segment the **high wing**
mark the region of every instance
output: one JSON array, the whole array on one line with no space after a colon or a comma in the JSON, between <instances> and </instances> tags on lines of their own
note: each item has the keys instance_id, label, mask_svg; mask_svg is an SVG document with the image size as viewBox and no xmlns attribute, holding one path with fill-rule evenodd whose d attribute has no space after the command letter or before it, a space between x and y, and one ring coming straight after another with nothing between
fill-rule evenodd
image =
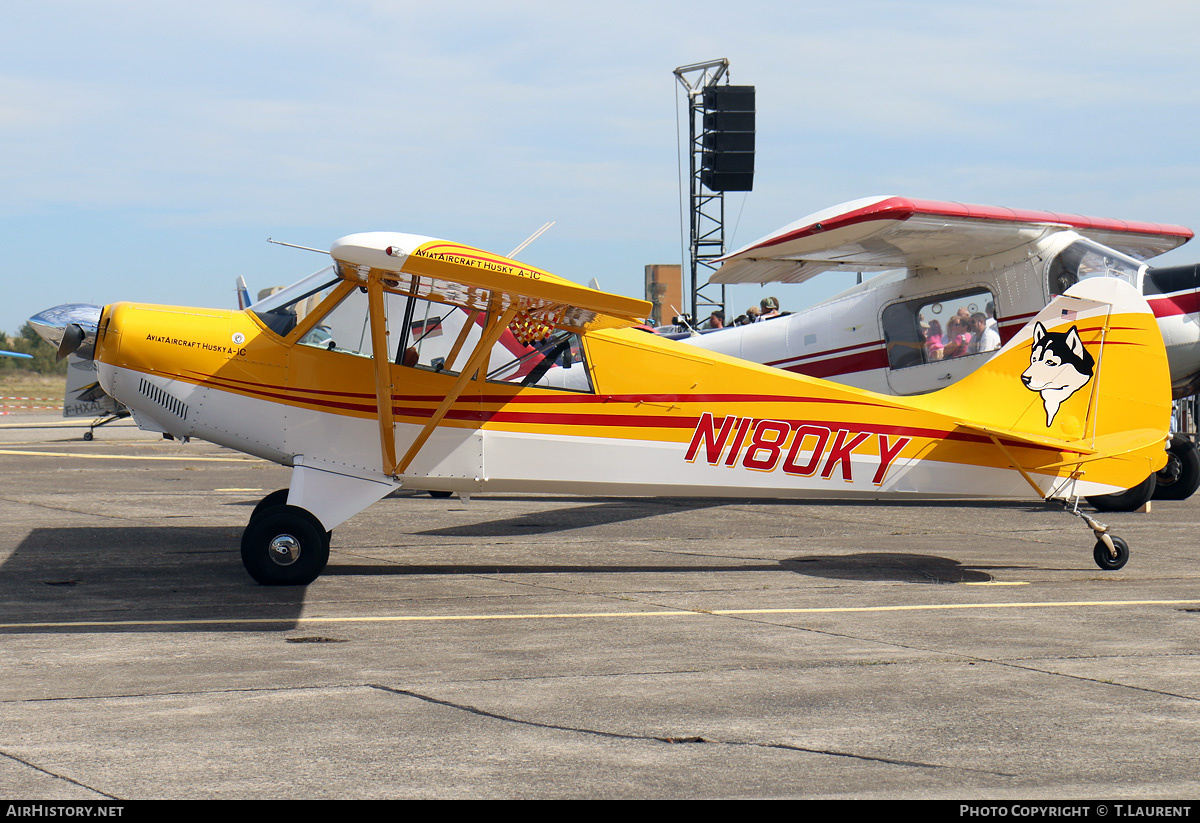
<instances>
[{"instance_id":1,"label":"high wing","mask_svg":"<svg viewBox=\"0 0 1200 823\"><path fill-rule=\"evenodd\" d=\"M887 196L878 196L845 203L807 216L722 258L723 266L709 279L715 283L800 283L821 272L836 269L861 271L944 266L1015 250L1052 233L1069 229L1142 261L1180 246L1194 236L1186 227L1057 213Z\"/></svg>"},{"instance_id":2,"label":"high wing","mask_svg":"<svg viewBox=\"0 0 1200 823\"><path fill-rule=\"evenodd\" d=\"M388 232L354 234L335 241L330 250L340 277L349 284L357 284L368 292L376 379L376 395L384 473L397 476L407 469L457 399L486 364L489 350L509 330L522 342L541 340L556 328L578 333L607 328L620 328L641 324L652 308L648 302L590 289L536 268L473 247L416 235ZM452 361L466 339L466 330L480 318L488 317L485 328L455 382L402 457L396 451L389 352L383 302L384 291L400 293L465 309L472 317L449 356Z\"/></svg>"},{"instance_id":3,"label":"high wing","mask_svg":"<svg viewBox=\"0 0 1200 823\"><path fill-rule=\"evenodd\" d=\"M503 312L515 306L521 319L575 332L640 325L653 309L649 302L591 289L523 263L461 244L410 234L387 232L353 234L336 241L330 251L341 277L357 283L380 277L388 289L473 311Z\"/></svg>"}]
</instances>

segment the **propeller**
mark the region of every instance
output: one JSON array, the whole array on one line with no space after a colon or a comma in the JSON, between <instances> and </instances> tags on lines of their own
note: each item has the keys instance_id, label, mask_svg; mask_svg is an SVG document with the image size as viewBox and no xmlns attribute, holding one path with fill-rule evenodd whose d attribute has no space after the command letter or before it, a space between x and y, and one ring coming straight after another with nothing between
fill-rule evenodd
<instances>
[{"instance_id":1,"label":"propeller","mask_svg":"<svg viewBox=\"0 0 1200 823\"><path fill-rule=\"evenodd\" d=\"M72 303L60 305L39 313L29 319L30 326L46 341L57 348L57 359L61 360L73 353L88 360L92 358L102 307L89 304Z\"/></svg>"}]
</instances>

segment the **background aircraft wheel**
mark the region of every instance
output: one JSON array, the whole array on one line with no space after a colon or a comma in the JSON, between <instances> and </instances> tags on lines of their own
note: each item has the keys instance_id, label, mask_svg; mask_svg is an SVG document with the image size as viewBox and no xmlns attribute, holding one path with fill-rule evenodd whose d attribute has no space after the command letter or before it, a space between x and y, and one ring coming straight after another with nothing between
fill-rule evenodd
<instances>
[{"instance_id":1,"label":"background aircraft wheel","mask_svg":"<svg viewBox=\"0 0 1200 823\"><path fill-rule=\"evenodd\" d=\"M314 516L304 509L285 505L264 510L252 519L243 534L241 544L242 561L246 570L255 581L263 585L307 585L317 578L326 566L329 554L328 534Z\"/></svg>"},{"instance_id":2,"label":"background aircraft wheel","mask_svg":"<svg viewBox=\"0 0 1200 823\"><path fill-rule=\"evenodd\" d=\"M1096 509L1100 511L1136 511L1153 497L1156 486L1156 477L1153 473L1143 482L1126 491L1104 495L1088 496L1087 501Z\"/></svg>"},{"instance_id":3,"label":"background aircraft wheel","mask_svg":"<svg viewBox=\"0 0 1200 823\"><path fill-rule=\"evenodd\" d=\"M94 435L92 431L88 431L83 434L83 441L91 441L94 439Z\"/></svg>"},{"instance_id":4,"label":"background aircraft wheel","mask_svg":"<svg viewBox=\"0 0 1200 823\"><path fill-rule=\"evenodd\" d=\"M1156 487L1153 498L1164 500L1182 500L1187 499L1200 488L1200 451L1186 436L1174 434L1168 447L1168 464L1156 474Z\"/></svg>"},{"instance_id":5,"label":"background aircraft wheel","mask_svg":"<svg viewBox=\"0 0 1200 823\"><path fill-rule=\"evenodd\" d=\"M1109 535L1117 552L1116 558L1112 556L1102 540L1098 540L1094 548L1094 559L1099 568L1106 570L1119 570L1127 563L1130 553L1129 546L1125 540L1117 536Z\"/></svg>"},{"instance_id":6,"label":"background aircraft wheel","mask_svg":"<svg viewBox=\"0 0 1200 823\"><path fill-rule=\"evenodd\" d=\"M453 493L449 491L438 490L436 491L430 491L428 492L432 498L439 499L449 498Z\"/></svg>"}]
</instances>

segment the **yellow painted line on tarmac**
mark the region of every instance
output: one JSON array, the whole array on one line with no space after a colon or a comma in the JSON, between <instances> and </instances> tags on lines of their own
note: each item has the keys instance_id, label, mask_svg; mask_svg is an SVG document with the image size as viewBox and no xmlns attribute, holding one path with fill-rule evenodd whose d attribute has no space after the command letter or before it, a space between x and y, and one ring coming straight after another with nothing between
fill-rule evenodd
<instances>
[{"instance_id":1,"label":"yellow painted line on tarmac","mask_svg":"<svg viewBox=\"0 0 1200 823\"><path fill-rule=\"evenodd\" d=\"M71 427L83 429L90 428L90 423L77 420L54 420L54 421L7 423L0 423L0 429L42 428L53 427ZM131 421L121 424L115 423L105 424L103 428L133 428L137 425Z\"/></svg>"},{"instance_id":2,"label":"yellow painted line on tarmac","mask_svg":"<svg viewBox=\"0 0 1200 823\"><path fill-rule=\"evenodd\" d=\"M961 610L1152 606L1200 605L1200 599L1177 600L1087 601L1063 601L963 604L931 604L900 606L711 610L680 610L523 614L437 615L352 616L345 617L209 618L165 620L66 621L58 622L0 623L0 630L13 629L179 627L213 625L266 625L286 623L295 625L439 622L460 622L481 621L668 617L789 614L837 614Z\"/></svg>"},{"instance_id":3,"label":"yellow painted line on tarmac","mask_svg":"<svg viewBox=\"0 0 1200 823\"><path fill-rule=\"evenodd\" d=\"M0 449L0 455L61 457L87 459L140 460L175 460L221 462L258 462L259 458L250 457L183 455L122 455L41 451L9 449Z\"/></svg>"}]
</instances>

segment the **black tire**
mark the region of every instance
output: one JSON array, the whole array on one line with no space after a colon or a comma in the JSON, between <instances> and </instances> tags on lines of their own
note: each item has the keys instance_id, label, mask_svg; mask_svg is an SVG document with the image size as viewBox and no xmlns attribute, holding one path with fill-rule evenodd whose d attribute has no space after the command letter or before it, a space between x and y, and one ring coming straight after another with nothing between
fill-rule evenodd
<instances>
[{"instance_id":1,"label":"black tire","mask_svg":"<svg viewBox=\"0 0 1200 823\"><path fill-rule=\"evenodd\" d=\"M1098 540L1094 548L1094 559L1098 567L1104 570L1113 571L1118 570L1125 566L1129 558L1130 550L1127 542L1118 536L1109 535L1117 552L1116 558L1112 556L1103 540Z\"/></svg>"},{"instance_id":2,"label":"black tire","mask_svg":"<svg viewBox=\"0 0 1200 823\"><path fill-rule=\"evenodd\" d=\"M1200 449L1187 438L1176 433L1171 439L1168 449L1168 464L1156 474L1156 487L1153 499L1168 500L1185 500L1192 496L1200 486Z\"/></svg>"},{"instance_id":3,"label":"black tire","mask_svg":"<svg viewBox=\"0 0 1200 823\"><path fill-rule=\"evenodd\" d=\"M1153 497L1156 485L1156 477L1153 473L1141 483L1123 492L1104 495L1088 496L1087 501L1096 509L1100 511L1133 512L1141 508Z\"/></svg>"},{"instance_id":4,"label":"black tire","mask_svg":"<svg viewBox=\"0 0 1200 823\"><path fill-rule=\"evenodd\" d=\"M427 493L433 498L438 499L443 499L448 498L452 496L453 492L441 490L432 490Z\"/></svg>"},{"instance_id":5,"label":"black tire","mask_svg":"<svg viewBox=\"0 0 1200 823\"><path fill-rule=\"evenodd\" d=\"M289 492L289 489L281 489L266 495L255 507L250 516L250 522L253 522L261 513L267 509L286 505Z\"/></svg>"},{"instance_id":6,"label":"black tire","mask_svg":"<svg viewBox=\"0 0 1200 823\"><path fill-rule=\"evenodd\" d=\"M250 523L253 523L256 518L263 512L274 507L286 505L289 492L287 488L270 493L266 496L257 504L250 517ZM325 531L325 543L327 548L331 543L332 531Z\"/></svg>"},{"instance_id":7,"label":"black tire","mask_svg":"<svg viewBox=\"0 0 1200 823\"><path fill-rule=\"evenodd\" d=\"M94 435L92 431L88 431L83 434L83 441L91 441L94 439Z\"/></svg>"},{"instance_id":8,"label":"black tire","mask_svg":"<svg viewBox=\"0 0 1200 823\"><path fill-rule=\"evenodd\" d=\"M243 534L241 544L242 561L246 570L254 580L262 585L308 585L320 575L328 562L329 548L326 532L316 517L304 509L285 505L264 510L250 522Z\"/></svg>"}]
</instances>

